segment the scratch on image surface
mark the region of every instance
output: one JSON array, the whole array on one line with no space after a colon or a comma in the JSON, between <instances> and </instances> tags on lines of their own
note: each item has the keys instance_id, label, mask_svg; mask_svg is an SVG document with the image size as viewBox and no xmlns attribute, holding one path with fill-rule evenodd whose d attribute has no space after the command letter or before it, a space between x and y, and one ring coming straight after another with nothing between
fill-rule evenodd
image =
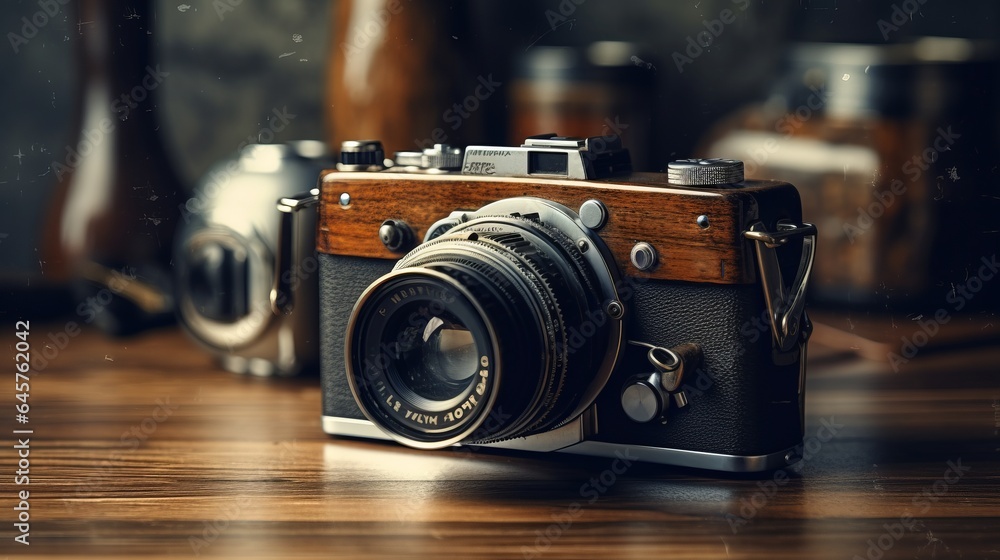
<instances>
[{"instance_id":1,"label":"scratch on image surface","mask_svg":"<svg viewBox=\"0 0 1000 560\"><path fill-rule=\"evenodd\" d=\"M525 53L526 52L543 38L547 35L555 31L559 28L565 25L570 25L570 29L572 29L573 25L578 21L574 18L560 23L548 31L544 32L538 37L531 41L525 49Z\"/></svg>"},{"instance_id":2,"label":"scratch on image surface","mask_svg":"<svg viewBox=\"0 0 1000 560\"><path fill-rule=\"evenodd\" d=\"M728 543L726 543L725 539L723 539L720 535L720 539L724 545L726 552L726 556L729 557L730 555L729 550Z\"/></svg>"},{"instance_id":3,"label":"scratch on image surface","mask_svg":"<svg viewBox=\"0 0 1000 560\"><path fill-rule=\"evenodd\" d=\"M932 557L936 557L939 543L943 547L950 557L951 550L942 539L934 536L932 531L928 530L926 534L927 542L919 549L923 550L932 545L933 545L932 553Z\"/></svg>"}]
</instances>

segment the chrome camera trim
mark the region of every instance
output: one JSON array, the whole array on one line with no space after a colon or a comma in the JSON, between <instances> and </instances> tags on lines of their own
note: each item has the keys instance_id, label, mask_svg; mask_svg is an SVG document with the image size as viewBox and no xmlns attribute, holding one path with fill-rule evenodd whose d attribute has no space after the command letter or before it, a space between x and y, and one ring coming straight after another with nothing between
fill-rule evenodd
<instances>
[{"instance_id":1,"label":"chrome camera trim","mask_svg":"<svg viewBox=\"0 0 1000 560\"><path fill-rule=\"evenodd\" d=\"M592 456L613 458L626 451L641 461L683 467L738 473L763 472L782 468L794 463L788 458L795 457L794 447L764 455L743 456L635 445L618 444L595 441L581 441L583 434L582 420L578 419L549 433L527 438L520 438L482 447L537 451L554 451ZM390 437L370 421L330 416L323 416L323 429L326 434L391 441Z\"/></svg>"}]
</instances>

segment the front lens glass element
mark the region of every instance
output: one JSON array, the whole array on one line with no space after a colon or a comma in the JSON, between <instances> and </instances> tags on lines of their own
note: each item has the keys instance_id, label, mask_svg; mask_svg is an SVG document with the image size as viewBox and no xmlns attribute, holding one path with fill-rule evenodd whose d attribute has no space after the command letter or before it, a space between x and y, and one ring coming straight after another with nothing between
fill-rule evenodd
<instances>
[{"instance_id":1,"label":"front lens glass element","mask_svg":"<svg viewBox=\"0 0 1000 560\"><path fill-rule=\"evenodd\" d=\"M397 313L400 318L406 320L395 324L388 324L382 338L384 348L388 349L395 384L425 399L432 401L445 401L455 398L465 391L479 369L479 358L475 341L472 333L455 314L443 309L435 313L427 302L415 302L400 309Z\"/></svg>"},{"instance_id":2,"label":"front lens glass element","mask_svg":"<svg viewBox=\"0 0 1000 560\"><path fill-rule=\"evenodd\" d=\"M359 402L377 424L392 427L395 432L417 441L440 441L460 432L486 412L491 389L496 376L494 347L487 320L459 284L444 276L415 272L397 276L374 285L360 303L349 342L353 359L353 387Z\"/></svg>"}]
</instances>

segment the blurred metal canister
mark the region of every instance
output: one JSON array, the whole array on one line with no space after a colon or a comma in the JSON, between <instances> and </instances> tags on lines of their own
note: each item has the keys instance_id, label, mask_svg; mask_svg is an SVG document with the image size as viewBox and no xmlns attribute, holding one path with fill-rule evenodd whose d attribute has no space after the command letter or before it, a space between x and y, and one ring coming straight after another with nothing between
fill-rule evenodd
<instances>
[{"instance_id":1,"label":"blurred metal canister","mask_svg":"<svg viewBox=\"0 0 1000 560\"><path fill-rule=\"evenodd\" d=\"M618 133L631 154L634 167L638 170L648 170L650 163L650 139L653 110L654 67L647 57L640 56L634 43L602 41L585 48L546 46L531 48L515 62L514 77L510 93L511 108L508 140L513 145L520 145L527 136L550 132L566 136L584 137Z\"/></svg>"},{"instance_id":2,"label":"blurred metal canister","mask_svg":"<svg viewBox=\"0 0 1000 560\"><path fill-rule=\"evenodd\" d=\"M924 304L942 306L953 289L981 266L980 258L996 251L1000 201L991 189L997 178L996 61L991 46L954 38L924 38L912 43L889 45L803 44L792 50L786 73L767 101L747 107L722 121L702 141L701 155L744 159L748 178L785 180L797 186L802 198L804 219L817 224L820 244L812 288L813 300L834 304L849 304L882 309L907 309ZM987 303L989 297L979 297L975 304Z\"/></svg>"}]
</instances>

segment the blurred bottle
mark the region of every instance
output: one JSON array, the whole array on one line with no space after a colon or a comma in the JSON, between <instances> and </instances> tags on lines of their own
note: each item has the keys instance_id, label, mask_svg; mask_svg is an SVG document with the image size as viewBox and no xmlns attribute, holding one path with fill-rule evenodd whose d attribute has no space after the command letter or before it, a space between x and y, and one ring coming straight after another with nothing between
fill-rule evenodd
<instances>
[{"instance_id":1,"label":"blurred bottle","mask_svg":"<svg viewBox=\"0 0 1000 560\"><path fill-rule=\"evenodd\" d=\"M179 200L178 182L159 138L154 98L169 72L152 62L150 43L154 25L150 1L118 0L82 0L76 5L80 31L71 38L76 44L79 71L77 143L58 155L52 170L58 182L43 250L47 276L73 284L77 302L74 310L84 323L94 323L110 334L127 334L170 320L172 308L168 269Z\"/></svg>"},{"instance_id":2,"label":"blurred bottle","mask_svg":"<svg viewBox=\"0 0 1000 560\"><path fill-rule=\"evenodd\" d=\"M574 47L532 47L515 62L514 82L511 89L510 132L508 140L512 145L520 145L527 136L550 132L566 136L588 137L609 134L619 135L630 152L635 170L649 170L653 111L655 66L648 56L640 56L636 44L600 40L583 49Z\"/></svg>"},{"instance_id":3,"label":"blurred bottle","mask_svg":"<svg viewBox=\"0 0 1000 560\"><path fill-rule=\"evenodd\" d=\"M952 38L925 38L910 44L884 45L802 44L793 49L786 73L767 101L749 106L718 124L703 140L702 155L745 159L747 177L785 180L797 185L802 198L804 218L818 226L819 245L811 289L814 301L893 310L913 309L923 304L941 307L956 288L962 285L997 251L999 201L992 192L996 176L997 65L993 46ZM967 304L997 303L999 290L990 290Z\"/></svg>"},{"instance_id":4,"label":"blurred bottle","mask_svg":"<svg viewBox=\"0 0 1000 560\"><path fill-rule=\"evenodd\" d=\"M471 50L467 9L464 3L444 3L431 0L344 0L335 11L327 80L327 115L328 145L339 146L344 139L381 139L387 153L431 147L435 142L461 146L482 140L482 112L485 101L501 87L488 68L476 75L467 56Z\"/></svg>"}]
</instances>

